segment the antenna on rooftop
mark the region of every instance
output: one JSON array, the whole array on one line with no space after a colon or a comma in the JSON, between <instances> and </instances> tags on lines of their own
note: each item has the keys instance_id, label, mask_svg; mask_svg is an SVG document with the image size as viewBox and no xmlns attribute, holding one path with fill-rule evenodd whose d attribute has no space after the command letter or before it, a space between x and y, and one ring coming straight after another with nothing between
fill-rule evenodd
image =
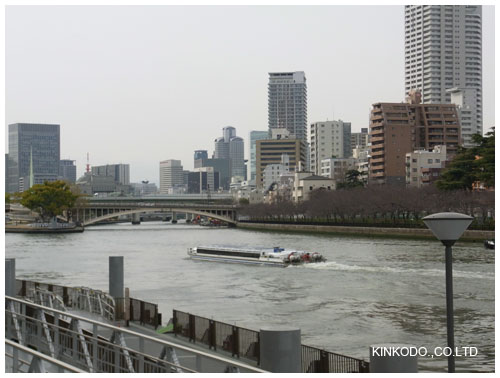
<instances>
[{"instance_id":1,"label":"antenna on rooftop","mask_svg":"<svg viewBox=\"0 0 500 378\"><path fill-rule=\"evenodd\" d=\"M87 151L87 157L86 172L89 173L90 171L89 156L89 154Z\"/></svg>"}]
</instances>

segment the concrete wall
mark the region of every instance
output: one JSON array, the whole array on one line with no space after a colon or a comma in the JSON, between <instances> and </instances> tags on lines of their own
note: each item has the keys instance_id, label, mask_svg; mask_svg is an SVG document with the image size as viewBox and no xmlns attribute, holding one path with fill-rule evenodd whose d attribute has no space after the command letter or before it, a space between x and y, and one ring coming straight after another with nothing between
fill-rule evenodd
<instances>
[{"instance_id":1,"label":"concrete wall","mask_svg":"<svg viewBox=\"0 0 500 378\"><path fill-rule=\"evenodd\" d=\"M279 224L257 223L246 223L238 222L236 227L246 229L256 229L280 231L314 232L321 233L354 234L358 235L369 236L399 237L416 238L435 239L430 230L426 229L389 228L369 227L324 226L314 225ZM460 241L471 241L482 242L487 239L494 239L495 231L478 231L474 230L465 232Z\"/></svg>"}]
</instances>

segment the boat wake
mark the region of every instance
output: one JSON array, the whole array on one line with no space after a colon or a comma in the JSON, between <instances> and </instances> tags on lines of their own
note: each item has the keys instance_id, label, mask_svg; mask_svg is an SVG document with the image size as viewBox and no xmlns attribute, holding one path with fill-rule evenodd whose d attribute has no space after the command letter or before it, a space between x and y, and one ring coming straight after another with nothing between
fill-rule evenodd
<instances>
[{"instance_id":1,"label":"boat wake","mask_svg":"<svg viewBox=\"0 0 500 378\"><path fill-rule=\"evenodd\" d=\"M313 263L305 265L291 266L288 268L297 269L312 269L321 270L342 271L363 272L384 273L407 274L438 277L444 276L445 273L444 269L410 269L389 267L377 266L363 266L342 264L332 261L326 261L328 262L317 263ZM462 271L453 269L453 276L459 278L482 279L494 280L494 273L476 272Z\"/></svg>"}]
</instances>

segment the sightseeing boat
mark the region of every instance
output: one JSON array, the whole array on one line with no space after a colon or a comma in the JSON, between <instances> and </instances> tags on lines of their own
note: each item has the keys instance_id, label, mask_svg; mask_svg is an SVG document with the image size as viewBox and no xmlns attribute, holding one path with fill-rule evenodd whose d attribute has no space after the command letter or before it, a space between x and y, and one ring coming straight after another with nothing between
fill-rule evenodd
<instances>
[{"instance_id":1,"label":"sightseeing boat","mask_svg":"<svg viewBox=\"0 0 500 378\"><path fill-rule=\"evenodd\" d=\"M201 246L199 247L188 248L188 254L192 259L210 261L215 261L231 263L256 264L263 265L283 266L322 262L327 261L319 252L308 252L282 248L278 247L259 249L237 248L232 247L210 246Z\"/></svg>"}]
</instances>

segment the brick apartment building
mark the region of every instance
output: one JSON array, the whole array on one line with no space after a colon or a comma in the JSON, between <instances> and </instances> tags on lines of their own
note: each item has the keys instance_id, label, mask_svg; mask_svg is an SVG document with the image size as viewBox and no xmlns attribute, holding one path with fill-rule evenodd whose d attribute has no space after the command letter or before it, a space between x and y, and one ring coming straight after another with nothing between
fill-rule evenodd
<instances>
[{"instance_id":1,"label":"brick apartment building","mask_svg":"<svg viewBox=\"0 0 500 378\"><path fill-rule=\"evenodd\" d=\"M438 145L445 145L449 159L456 154L458 146L462 144L460 132L460 124L456 104L420 104L420 92L412 92L409 96L406 103L374 103L370 118L370 136L371 140L369 181L373 183L398 184L405 185L406 168L405 161L407 153L423 149L431 150Z\"/></svg>"}]
</instances>

